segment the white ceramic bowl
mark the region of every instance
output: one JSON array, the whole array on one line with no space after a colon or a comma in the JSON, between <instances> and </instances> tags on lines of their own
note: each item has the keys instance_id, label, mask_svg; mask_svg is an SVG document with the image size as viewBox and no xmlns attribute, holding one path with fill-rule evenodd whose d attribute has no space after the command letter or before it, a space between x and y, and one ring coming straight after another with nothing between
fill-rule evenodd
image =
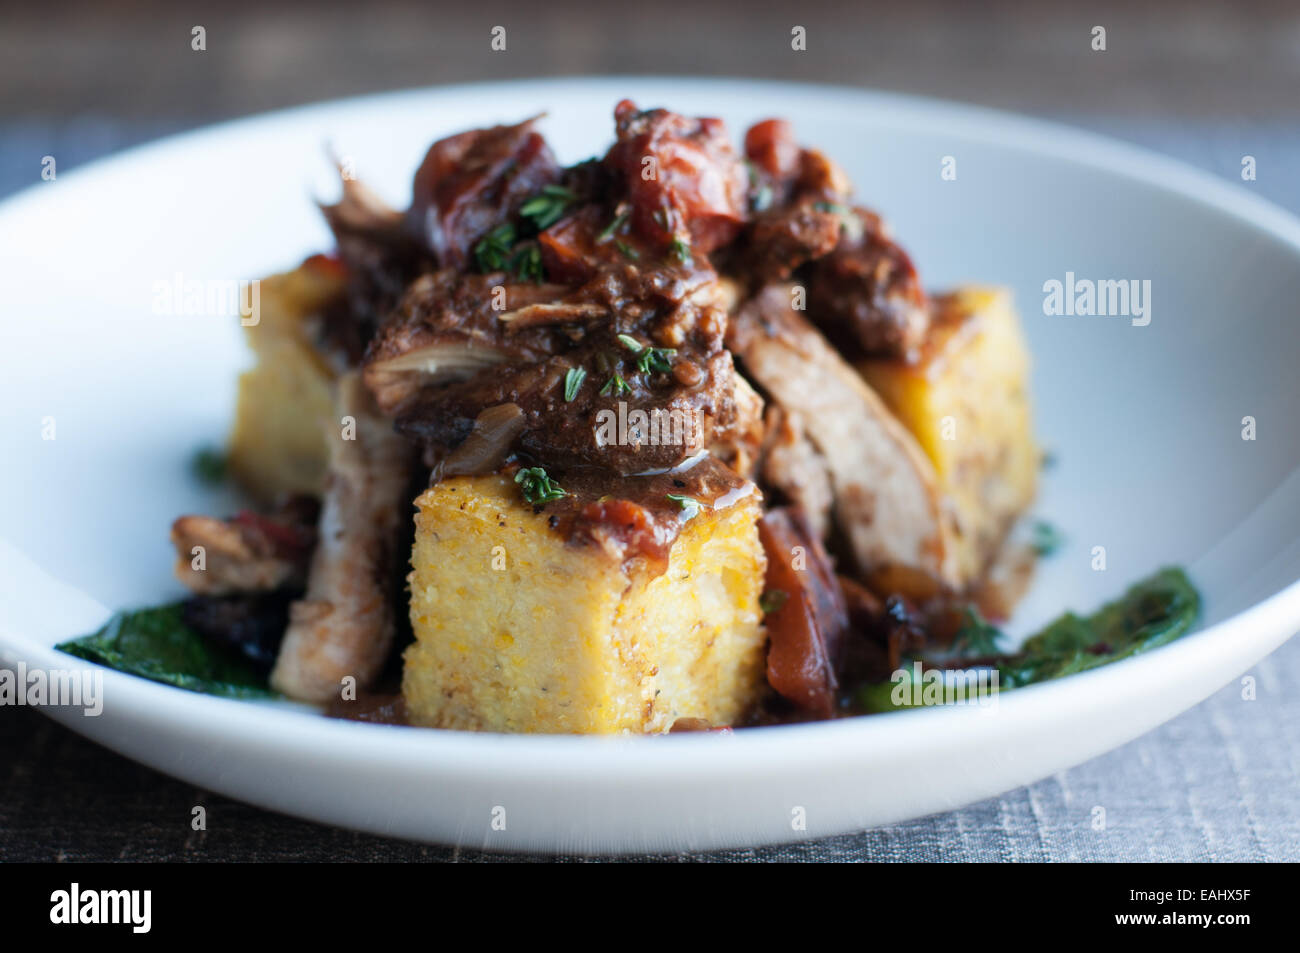
<instances>
[{"instance_id":1,"label":"white ceramic bowl","mask_svg":"<svg viewBox=\"0 0 1300 953\"><path fill-rule=\"evenodd\" d=\"M1160 564L1185 564L1205 595L1204 627L1175 645L1101 670L1005 695L994 708L946 708L712 736L607 739L476 735L335 722L293 706L222 701L107 672L101 716L51 709L58 720L129 757L232 797L313 819L398 836L486 847L601 851L699 848L807 839L950 809L1035 780L1124 743L1199 701L1258 661L1300 626L1300 429L1295 426L1300 348L1300 223L1241 187L1105 139L985 110L844 89L742 81L623 79L507 83L420 91L314 106L219 126L130 151L35 187L0 205L0 298L6 305L0 354L5 464L0 470L0 645L8 661L67 669L53 643L93 629L111 609L174 597L166 529L179 512L225 510L233 501L199 487L187 474L194 449L223 439L231 413L236 372L247 360L235 321L225 317L158 317L153 306L156 281L246 279L286 268L330 241L310 198L332 195L326 141L395 204L406 204L411 172L436 136L548 110L545 130L563 160L578 160L606 148L617 99L724 117L736 135L761 116L790 117L801 137L844 163L865 203L884 211L932 289L969 280L1013 287L1034 353L1038 432L1060 462L1048 475L1037 511L1063 529L1067 545L1044 565L1013 629L1027 631L1067 607L1092 608ZM1044 282L1077 278L1150 280L1150 319L1044 315ZM1093 547L1106 547L1107 570L1093 571ZM1245 416L1256 419L1257 440L1241 439ZM940 177L946 156L955 159L956 180Z\"/></svg>"}]
</instances>

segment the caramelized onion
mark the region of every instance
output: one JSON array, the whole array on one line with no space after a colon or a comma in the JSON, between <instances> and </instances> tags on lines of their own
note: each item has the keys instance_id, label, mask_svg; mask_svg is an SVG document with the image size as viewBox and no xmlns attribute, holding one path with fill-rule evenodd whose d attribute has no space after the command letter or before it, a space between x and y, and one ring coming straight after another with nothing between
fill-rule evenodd
<instances>
[{"instance_id":1,"label":"caramelized onion","mask_svg":"<svg viewBox=\"0 0 1300 953\"><path fill-rule=\"evenodd\" d=\"M524 428L524 417L520 407L513 403L505 403L484 409L476 418L470 434L455 450L435 466L430 483L435 483L448 476L481 474L494 471L504 462L512 446Z\"/></svg>"}]
</instances>

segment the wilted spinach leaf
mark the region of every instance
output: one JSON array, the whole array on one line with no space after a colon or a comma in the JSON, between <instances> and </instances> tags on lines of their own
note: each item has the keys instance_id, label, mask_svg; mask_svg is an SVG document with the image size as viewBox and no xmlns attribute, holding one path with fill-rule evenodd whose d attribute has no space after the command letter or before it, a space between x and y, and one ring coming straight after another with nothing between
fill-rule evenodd
<instances>
[{"instance_id":1,"label":"wilted spinach leaf","mask_svg":"<svg viewBox=\"0 0 1300 953\"><path fill-rule=\"evenodd\" d=\"M72 655L124 672L196 692L236 698L267 697L271 695L264 676L244 661L230 656L208 645L200 635L183 622L181 601L162 606L118 613L100 630L94 634L60 644L57 648Z\"/></svg>"}]
</instances>

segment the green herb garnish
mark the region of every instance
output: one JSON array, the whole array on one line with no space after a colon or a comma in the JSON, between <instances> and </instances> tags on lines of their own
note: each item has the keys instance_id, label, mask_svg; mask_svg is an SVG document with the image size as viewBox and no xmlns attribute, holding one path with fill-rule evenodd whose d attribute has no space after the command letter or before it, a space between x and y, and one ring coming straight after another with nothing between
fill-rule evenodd
<instances>
[{"instance_id":1,"label":"green herb garnish","mask_svg":"<svg viewBox=\"0 0 1300 953\"><path fill-rule=\"evenodd\" d=\"M566 402L571 402L576 396L587 375L586 370L582 367L575 367L569 369L566 373L564 391L564 398Z\"/></svg>"},{"instance_id":2,"label":"green herb garnish","mask_svg":"<svg viewBox=\"0 0 1300 953\"><path fill-rule=\"evenodd\" d=\"M672 255L684 264L690 265L693 260L691 250L686 241L679 237L675 237L672 242L670 248Z\"/></svg>"},{"instance_id":3,"label":"green herb garnish","mask_svg":"<svg viewBox=\"0 0 1300 953\"><path fill-rule=\"evenodd\" d=\"M532 281L539 284L543 278L543 268L539 247L534 244L529 244L515 253L510 262L511 269L517 278L522 281Z\"/></svg>"},{"instance_id":4,"label":"green herb garnish","mask_svg":"<svg viewBox=\"0 0 1300 953\"><path fill-rule=\"evenodd\" d=\"M765 615L777 612L782 608L789 598L789 593L780 589L766 590L761 597L759 602L760 608Z\"/></svg>"},{"instance_id":5,"label":"green herb garnish","mask_svg":"<svg viewBox=\"0 0 1300 953\"><path fill-rule=\"evenodd\" d=\"M543 187L540 193L526 201L520 208L520 215L531 220L537 231L543 231L562 218L570 205L576 201L578 197L572 190L560 185L548 185Z\"/></svg>"},{"instance_id":6,"label":"green herb garnish","mask_svg":"<svg viewBox=\"0 0 1300 953\"><path fill-rule=\"evenodd\" d=\"M223 452L213 447L206 447L197 452L192 461L192 470L196 477L202 482L209 485L217 485L224 481L227 475L227 461Z\"/></svg>"},{"instance_id":7,"label":"green herb garnish","mask_svg":"<svg viewBox=\"0 0 1300 953\"><path fill-rule=\"evenodd\" d=\"M634 248L628 245L624 242L620 240L615 240L615 244L619 251L626 257L632 260L638 260L641 254Z\"/></svg>"},{"instance_id":8,"label":"green herb garnish","mask_svg":"<svg viewBox=\"0 0 1300 953\"><path fill-rule=\"evenodd\" d=\"M615 373L606 383L599 392L602 397L612 393L619 395L631 392L631 388L621 375Z\"/></svg>"},{"instance_id":9,"label":"green herb garnish","mask_svg":"<svg viewBox=\"0 0 1300 953\"><path fill-rule=\"evenodd\" d=\"M666 498L670 501L677 503L681 510L685 520L689 520L697 516L703 507L703 504L696 500L686 496L671 494L667 494Z\"/></svg>"},{"instance_id":10,"label":"green herb garnish","mask_svg":"<svg viewBox=\"0 0 1300 953\"><path fill-rule=\"evenodd\" d=\"M515 482L520 485L523 496L530 503L538 505L562 498L566 495L565 491L548 476L544 468L540 467L523 468L515 475Z\"/></svg>"},{"instance_id":11,"label":"green herb garnish","mask_svg":"<svg viewBox=\"0 0 1300 953\"><path fill-rule=\"evenodd\" d=\"M980 656L989 656L998 653L998 642L1001 637L1001 632L983 618L980 612L973 606L967 606L964 611L963 624L954 637L951 648L955 652Z\"/></svg>"},{"instance_id":12,"label":"green herb garnish","mask_svg":"<svg viewBox=\"0 0 1300 953\"><path fill-rule=\"evenodd\" d=\"M636 367L641 373L664 372L671 371L671 356L676 353L676 349L648 347L643 345L630 335L619 334L617 339L637 356Z\"/></svg>"},{"instance_id":13,"label":"green herb garnish","mask_svg":"<svg viewBox=\"0 0 1300 953\"><path fill-rule=\"evenodd\" d=\"M177 602L157 607L117 613L95 634L62 643L56 648L71 655L127 673L196 692L235 698L272 697L264 676L243 660L224 654L210 645L182 620L183 603Z\"/></svg>"},{"instance_id":14,"label":"green herb garnish","mask_svg":"<svg viewBox=\"0 0 1300 953\"><path fill-rule=\"evenodd\" d=\"M1039 556L1047 556L1057 551L1063 544L1064 538L1057 528L1049 523L1041 520L1035 522L1032 528L1032 547Z\"/></svg>"},{"instance_id":15,"label":"green herb garnish","mask_svg":"<svg viewBox=\"0 0 1300 953\"><path fill-rule=\"evenodd\" d=\"M623 212L615 217L606 228L599 233L596 239L597 243L603 243L609 240L614 234L620 230L629 217L629 212Z\"/></svg>"},{"instance_id":16,"label":"green herb garnish","mask_svg":"<svg viewBox=\"0 0 1300 953\"><path fill-rule=\"evenodd\" d=\"M511 261L511 251L515 242L516 235L514 226L508 222L491 229L474 247L475 261L480 272L488 273L507 269Z\"/></svg>"}]
</instances>

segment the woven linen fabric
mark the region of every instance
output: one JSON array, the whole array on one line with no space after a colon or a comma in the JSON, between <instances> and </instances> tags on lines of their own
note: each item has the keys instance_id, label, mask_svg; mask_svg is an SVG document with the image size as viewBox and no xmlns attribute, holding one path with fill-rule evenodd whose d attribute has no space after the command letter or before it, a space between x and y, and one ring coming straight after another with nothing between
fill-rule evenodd
<instances>
[{"instance_id":1,"label":"woven linen fabric","mask_svg":"<svg viewBox=\"0 0 1300 953\"><path fill-rule=\"evenodd\" d=\"M654 861L1300 861L1300 640L1292 640L1252 670L1254 699L1235 681L1189 712L1116 751L1032 785L954 812L835 838L767 848L627 858ZM589 858L497 854L395 841L291 819L218 796L144 768L87 741L29 708L0 708L0 861L330 861L429 860L433 861L580 860ZM1300 136L1279 124L1236 125L1098 120L1060 116L1141 143L1225 177L1237 178L1241 155L1255 155L1261 172L1255 190L1295 212L1300 211L1300 178L1282 172L1300 168ZM0 123L0 197L40 183L41 156L57 154L60 174L96 157L181 128L181 124L83 121ZM206 807L207 831L190 830L191 810ZM1105 828L1094 829L1097 807L1105 810Z\"/></svg>"}]
</instances>

